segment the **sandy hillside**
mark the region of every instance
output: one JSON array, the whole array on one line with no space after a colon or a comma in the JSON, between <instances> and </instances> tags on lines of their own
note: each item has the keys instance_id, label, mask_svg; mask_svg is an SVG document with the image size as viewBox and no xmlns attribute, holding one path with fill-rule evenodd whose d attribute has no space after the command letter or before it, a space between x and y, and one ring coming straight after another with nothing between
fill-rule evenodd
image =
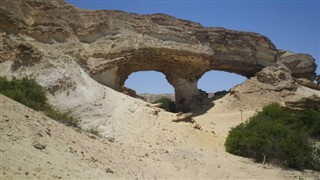
<instances>
[{"instance_id":1,"label":"sandy hillside","mask_svg":"<svg viewBox=\"0 0 320 180\"><path fill-rule=\"evenodd\" d=\"M1 174L0 179L127 179L249 179L296 179L303 178L312 179L320 175L310 171L301 172L289 170L285 170L269 165L256 164L249 160L226 153L223 146L225 136L229 128L240 122L239 112L223 113L213 113L213 109L206 114L196 118L200 123L207 119L209 124L202 128L207 130L201 130L194 128L195 124L181 122L177 123L167 118L156 120L151 118L141 117L141 123L147 123L147 126L143 126L138 129L126 129L133 132L130 136L123 136L116 139L100 138L63 125L42 115L0 94L1 124L1 164L0 168ZM244 118L252 115L254 111L245 111ZM209 131L214 128L215 134Z\"/></svg>"},{"instance_id":2,"label":"sandy hillside","mask_svg":"<svg viewBox=\"0 0 320 180\"><path fill-rule=\"evenodd\" d=\"M235 31L222 28L206 28L199 24L162 14L146 15L133 14L117 11L94 11L76 8L61 0L26 0L20 1L2 0L0 4L1 23L0 32L0 76L5 76L9 79L27 77L33 79L47 91L48 102L62 112L68 112L81 120L80 127L86 130L94 128L100 133L100 137L63 125L0 94L0 180L5 179L298 179L302 178L311 179L320 177L319 173L308 171L302 172L282 169L269 165L263 166L246 159L226 153L223 145L229 129L240 123L253 114L255 110L270 102L276 101L297 100L320 92L300 86L295 77L307 78L302 82L313 84L316 65L314 59L308 54L286 54L286 51L278 50L268 38L256 33ZM163 111L140 99L135 99L119 92L131 73L146 70L156 70L164 73L169 83L175 88L177 107L181 109L199 108L193 123L172 121L183 116ZM221 70L235 73L251 78L241 85L232 89L226 96L215 101L213 107L206 106L212 102L197 87L198 79L208 70ZM240 108L243 113L241 119Z\"/></svg>"}]
</instances>

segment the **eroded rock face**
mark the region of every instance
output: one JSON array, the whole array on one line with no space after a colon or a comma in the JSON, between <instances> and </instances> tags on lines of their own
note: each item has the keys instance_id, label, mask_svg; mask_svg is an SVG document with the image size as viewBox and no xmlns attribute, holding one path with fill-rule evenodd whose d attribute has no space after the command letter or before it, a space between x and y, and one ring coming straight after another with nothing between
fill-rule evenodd
<instances>
[{"instance_id":1,"label":"eroded rock face","mask_svg":"<svg viewBox=\"0 0 320 180\"><path fill-rule=\"evenodd\" d=\"M296 91L299 86L299 84L295 81L294 77L290 74L290 72L280 67L266 67L256 74L256 76L252 77L243 83L231 89L230 92L231 95L237 96L241 94L261 94L269 93L275 96L280 96L277 98L284 98L288 96L288 95L292 95Z\"/></svg>"},{"instance_id":2,"label":"eroded rock face","mask_svg":"<svg viewBox=\"0 0 320 180\"><path fill-rule=\"evenodd\" d=\"M287 71L278 67L266 67L256 74L256 78L260 83L265 84L271 86L269 85L273 86L268 88L271 90L277 91L288 90L295 90L298 86L297 82L294 79L290 72Z\"/></svg>"},{"instance_id":3,"label":"eroded rock face","mask_svg":"<svg viewBox=\"0 0 320 180\"><path fill-rule=\"evenodd\" d=\"M316 71L317 65L315 64L315 60L311 55L298 53L297 54L287 51L279 50L278 53L277 63L279 64L283 64L287 67L288 67L294 77L299 78L305 78L311 80L311 81L315 80L316 76L315 69Z\"/></svg>"},{"instance_id":4,"label":"eroded rock face","mask_svg":"<svg viewBox=\"0 0 320 180\"><path fill-rule=\"evenodd\" d=\"M181 109L189 109L192 103L203 96L196 83L204 73L210 70L221 70L236 73L250 78L266 66L274 66L279 61L288 67L294 76L312 79L315 69L314 60L306 55L302 58L298 55L283 56L268 38L256 33L235 31L222 28L206 28L197 23L172 17L164 14L145 15L131 14L119 11L108 11L104 10L94 11L76 8L66 3L62 0L2 0L0 6L1 36L3 52L0 52L0 62L21 59L25 57L33 60L23 60L28 64L22 63L13 68L18 71L21 66L27 67L41 57L45 57L54 61L57 57L66 56L76 61L95 80L116 90L121 88L130 74L139 71L155 70L164 73L168 81L175 89L177 105ZM27 50L20 50L25 46Z\"/></svg>"},{"instance_id":5,"label":"eroded rock face","mask_svg":"<svg viewBox=\"0 0 320 180\"><path fill-rule=\"evenodd\" d=\"M311 89L320 90L320 84L318 81L317 84L312 81L308 79L303 78L299 78L295 80L300 84L300 85L311 88Z\"/></svg>"}]
</instances>

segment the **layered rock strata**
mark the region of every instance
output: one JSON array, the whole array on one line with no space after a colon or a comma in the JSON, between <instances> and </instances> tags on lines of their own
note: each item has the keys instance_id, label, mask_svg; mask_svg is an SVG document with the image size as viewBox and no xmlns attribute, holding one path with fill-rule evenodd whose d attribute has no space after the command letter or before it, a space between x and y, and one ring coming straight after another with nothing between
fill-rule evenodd
<instances>
[{"instance_id":1,"label":"layered rock strata","mask_svg":"<svg viewBox=\"0 0 320 180\"><path fill-rule=\"evenodd\" d=\"M96 11L80 9L72 6L61 0L2 0L0 5L1 39L0 63L7 61L14 61L11 68L14 72L22 68L27 68L43 59L54 61L65 55L75 61L94 79L100 83L116 90L120 90L131 73L135 72L152 70L162 72L175 90L177 108L187 112L195 101L204 96L197 86L198 81L205 72L212 70L218 70L236 73L249 78L253 76L265 67L269 66L282 65L286 66L294 77L303 78L313 81L315 77L315 71L316 65L314 60L311 56L303 54L295 54L280 50L266 37L257 33L236 31L222 28L209 28L193 22L176 18L163 14L144 15L132 14L119 11L112 11L102 10Z\"/></svg>"}]
</instances>

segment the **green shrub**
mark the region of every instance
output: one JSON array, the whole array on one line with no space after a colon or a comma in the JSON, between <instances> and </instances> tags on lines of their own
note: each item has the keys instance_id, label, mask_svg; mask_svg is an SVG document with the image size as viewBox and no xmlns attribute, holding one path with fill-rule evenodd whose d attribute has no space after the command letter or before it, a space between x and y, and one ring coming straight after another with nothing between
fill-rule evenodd
<instances>
[{"instance_id":1,"label":"green shrub","mask_svg":"<svg viewBox=\"0 0 320 180\"><path fill-rule=\"evenodd\" d=\"M163 97L153 102L154 103L161 103L161 104L160 108L164 109L169 112L176 112L176 109L175 102L171 100L172 99L165 97Z\"/></svg>"},{"instance_id":2,"label":"green shrub","mask_svg":"<svg viewBox=\"0 0 320 180\"><path fill-rule=\"evenodd\" d=\"M15 78L10 81L9 81L4 77L0 77L0 93L1 93L35 110L44 110L49 107L48 106L47 102L46 93L44 89L39 85L34 80L26 78L20 79L15 79Z\"/></svg>"},{"instance_id":3,"label":"green shrub","mask_svg":"<svg viewBox=\"0 0 320 180\"><path fill-rule=\"evenodd\" d=\"M45 115L53 119L63 123L67 125L72 125L70 126L78 127L80 120L73 117L68 113L62 113L56 110L50 106L47 102L46 92L43 87L37 84L35 80L26 78L18 79L13 78L11 81L8 80L4 77L0 77L0 93L25 105L35 110L39 111L43 111Z\"/></svg>"},{"instance_id":4,"label":"green shrub","mask_svg":"<svg viewBox=\"0 0 320 180\"><path fill-rule=\"evenodd\" d=\"M320 113L319 108L320 110L320 104L319 100L305 98L298 102L299 103L303 105L303 110L301 111L298 110L294 111L300 122L302 127L307 131L309 132L312 137L320 139Z\"/></svg>"},{"instance_id":5,"label":"green shrub","mask_svg":"<svg viewBox=\"0 0 320 180\"><path fill-rule=\"evenodd\" d=\"M320 137L320 112L312 109L304 109L302 112L297 114L297 116L304 129L309 132L310 135L315 138L319 139Z\"/></svg>"},{"instance_id":6,"label":"green shrub","mask_svg":"<svg viewBox=\"0 0 320 180\"><path fill-rule=\"evenodd\" d=\"M300 128L301 122L297 116L285 110L278 104L274 103L263 108L262 112L259 112L249 119L249 121L232 128L225 142L226 151L233 154L251 158L259 162L262 162L265 155L267 163L268 162L274 163L286 167L298 169L311 168L311 169L320 170L319 154L314 153L314 148L309 143L308 138L308 134L305 128Z\"/></svg>"},{"instance_id":7,"label":"green shrub","mask_svg":"<svg viewBox=\"0 0 320 180\"><path fill-rule=\"evenodd\" d=\"M305 110L306 109L320 110L320 106L319 99L318 100L310 98L303 98L303 99L299 101L303 104Z\"/></svg>"}]
</instances>

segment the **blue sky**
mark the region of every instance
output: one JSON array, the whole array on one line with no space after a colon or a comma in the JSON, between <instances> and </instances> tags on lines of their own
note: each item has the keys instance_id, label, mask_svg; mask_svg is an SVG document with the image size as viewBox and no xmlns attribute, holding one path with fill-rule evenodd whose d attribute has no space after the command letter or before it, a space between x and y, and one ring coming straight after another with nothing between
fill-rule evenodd
<instances>
[{"instance_id":1,"label":"blue sky","mask_svg":"<svg viewBox=\"0 0 320 180\"><path fill-rule=\"evenodd\" d=\"M278 49L286 49L291 51L310 54L316 59L316 63L320 66L320 0L266 0L262 1L256 0L233 0L229 1L215 0L139 0L67 0L69 3L81 8L92 9L101 9L120 10L133 13L144 14L165 13L180 18L198 22L204 26L211 27L222 27L230 29L256 32L265 35L271 39ZM159 73L153 72L139 72L131 75L126 82L126 86L130 87L140 93L146 92L151 93L172 93L173 89L166 81L164 76ZM199 83L199 87L209 92L213 92L219 90L228 89L236 84L243 82L244 78L240 76L222 72L214 72L212 71L205 74ZM320 67L317 67L317 73L320 74Z\"/></svg>"}]
</instances>

